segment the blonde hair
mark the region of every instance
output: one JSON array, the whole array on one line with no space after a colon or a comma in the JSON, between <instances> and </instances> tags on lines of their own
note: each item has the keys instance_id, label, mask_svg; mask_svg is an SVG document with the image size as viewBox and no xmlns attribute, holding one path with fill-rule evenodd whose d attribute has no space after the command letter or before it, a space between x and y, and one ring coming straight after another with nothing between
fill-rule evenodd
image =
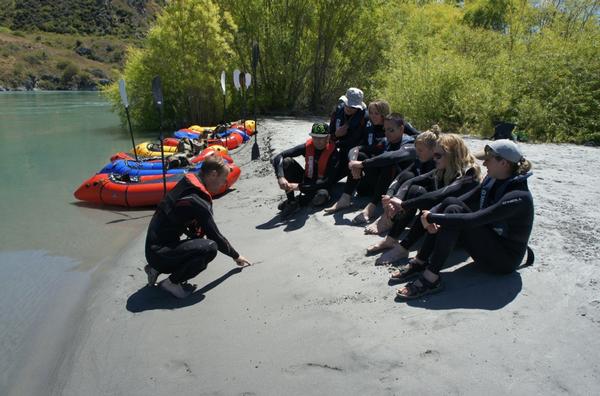
<instances>
[{"instance_id":1,"label":"blonde hair","mask_svg":"<svg viewBox=\"0 0 600 396\"><path fill-rule=\"evenodd\" d=\"M385 118L385 117L391 113L391 109L389 104L387 101L383 100L376 100L369 103L368 108L373 108L380 114Z\"/></svg>"},{"instance_id":2,"label":"blonde hair","mask_svg":"<svg viewBox=\"0 0 600 396\"><path fill-rule=\"evenodd\" d=\"M419 143L423 144L429 148L432 149L435 147L441 134L441 128L437 124L432 126L429 130L423 132L418 135L415 140L415 144Z\"/></svg>"},{"instance_id":3,"label":"blonde hair","mask_svg":"<svg viewBox=\"0 0 600 396\"><path fill-rule=\"evenodd\" d=\"M445 169L436 171L436 177L439 181L443 181L444 185L448 185L454 180L465 175L466 171L472 168L475 170L475 179L481 180L481 171L479 165L477 165L476 158L472 155L461 136L454 134L442 134L436 144L443 149L447 157L447 165Z\"/></svg>"}]
</instances>

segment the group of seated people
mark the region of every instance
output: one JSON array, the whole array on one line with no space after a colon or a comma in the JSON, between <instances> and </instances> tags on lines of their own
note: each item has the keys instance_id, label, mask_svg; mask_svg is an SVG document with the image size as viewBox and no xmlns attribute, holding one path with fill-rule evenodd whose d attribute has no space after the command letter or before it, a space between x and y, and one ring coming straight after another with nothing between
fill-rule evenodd
<instances>
[{"instance_id":1,"label":"group of seated people","mask_svg":"<svg viewBox=\"0 0 600 396\"><path fill-rule=\"evenodd\" d=\"M323 207L326 215L351 207L354 193L369 197L369 202L351 222L356 225L366 225L364 233L386 235L383 239L367 248L367 255L382 253L374 263L392 265L408 257L410 249L423 239L417 254L405 265L391 272L390 283L407 283L396 292L399 299L415 299L441 290L443 286L439 274L450 254L458 244L479 264L494 272L509 273L519 267L528 250L528 244L533 222L533 200L527 185L531 164L513 141L506 139L496 140L485 146L485 151L474 156L459 135L443 133L437 126L420 133L399 114L391 112L389 104L382 100L371 102L367 108L363 101L363 92L356 88L349 88L332 113L330 123L313 123L308 141L277 154L272 160L279 186L286 193L286 199L278 205L282 217L291 217L303 204ZM333 185L346 178L342 195L330 206ZM477 159L482 160L488 174L484 179ZM378 219L374 218L378 205L382 205L383 213ZM304 156L304 167L293 158Z\"/></svg>"}]
</instances>

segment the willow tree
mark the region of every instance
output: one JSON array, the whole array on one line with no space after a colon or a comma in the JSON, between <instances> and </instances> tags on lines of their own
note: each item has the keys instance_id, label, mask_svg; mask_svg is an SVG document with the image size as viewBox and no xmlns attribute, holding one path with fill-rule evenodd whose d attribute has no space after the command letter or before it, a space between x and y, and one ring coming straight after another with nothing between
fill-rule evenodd
<instances>
[{"instance_id":1,"label":"willow tree","mask_svg":"<svg viewBox=\"0 0 600 396\"><path fill-rule=\"evenodd\" d=\"M151 87L153 76L160 75L162 80L164 101L164 124L174 127L196 123L213 123L221 117L221 95L219 85L219 73L226 67L234 53L232 49L233 36L236 30L236 26L229 13L223 11L211 0L176 0L168 3L149 32L141 49L129 49L123 77L126 82L131 105L131 115L136 125L145 128L156 128L158 124L158 116L153 106ZM120 108L117 83L108 88L108 94L116 108Z\"/></svg>"}]
</instances>

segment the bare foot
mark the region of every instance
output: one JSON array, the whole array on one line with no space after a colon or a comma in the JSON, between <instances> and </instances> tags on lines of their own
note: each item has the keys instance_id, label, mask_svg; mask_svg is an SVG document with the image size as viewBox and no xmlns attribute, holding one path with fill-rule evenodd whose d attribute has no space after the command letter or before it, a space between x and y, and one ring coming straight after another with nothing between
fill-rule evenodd
<instances>
[{"instance_id":1,"label":"bare foot","mask_svg":"<svg viewBox=\"0 0 600 396\"><path fill-rule=\"evenodd\" d=\"M376 260L375 265L389 265L394 263L397 261L407 257L409 253L407 249L398 244L392 248L384 253Z\"/></svg>"},{"instance_id":2,"label":"bare foot","mask_svg":"<svg viewBox=\"0 0 600 396\"><path fill-rule=\"evenodd\" d=\"M351 198L349 194L344 193L336 203L330 207L324 209L324 213L327 214L331 214L348 207L351 205Z\"/></svg>"},{"instance_id":3,"label":"bare foot","mask_svg":"<svg viewBox=\"0 0 600 396\"><path fill-rule=\"evenodd\" d=\"M374 244L369 246L367 249L367 254L373 254L384 250L393 248L394 247L398 244L398 241L390 237L387 237Z\"/></svg>"},{"instance_id":4,"label":"bare foot","mask_svg":"<svg viewBox=\"0 0 600 396\"><path fill-rule=\"evenodd\" d=\"M365 228L364 233L370 235L375 235L382 234L386 232L391 228L393 224L389 217L382 215L373 223Z\"/></svg>"}]
</instances>

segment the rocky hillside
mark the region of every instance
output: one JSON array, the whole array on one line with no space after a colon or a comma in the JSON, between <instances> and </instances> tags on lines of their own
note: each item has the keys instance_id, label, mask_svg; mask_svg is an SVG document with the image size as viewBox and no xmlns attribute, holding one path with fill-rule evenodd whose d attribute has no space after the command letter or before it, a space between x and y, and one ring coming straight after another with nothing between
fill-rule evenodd
<instances>
[{"instance_id":1,"label":"rocky hillside","mask_svg":"<svg viewBox=\"0 0 600 396\"><path fill-rule=\"evenodd\" d=\"M127 46L137 46L165 1L145 0L98 1L94 0L59 0L51 2L36 0L0 0L0 86L0 90L94 90L114 80L123 64Z\"/></svg>"}]
</instances>

